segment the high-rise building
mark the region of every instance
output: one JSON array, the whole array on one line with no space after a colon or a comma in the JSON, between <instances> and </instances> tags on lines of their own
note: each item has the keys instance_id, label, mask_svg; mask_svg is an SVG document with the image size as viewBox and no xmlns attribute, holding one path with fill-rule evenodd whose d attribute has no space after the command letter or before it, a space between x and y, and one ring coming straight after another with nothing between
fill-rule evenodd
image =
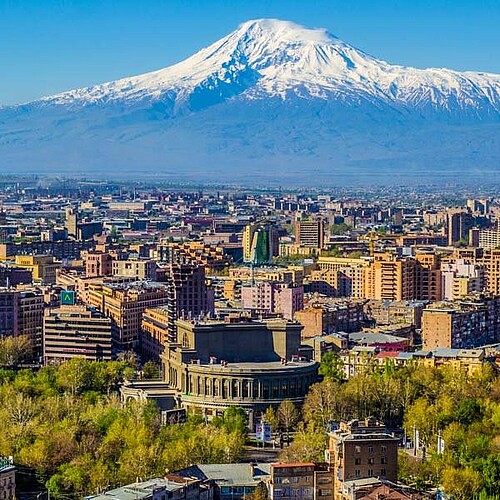
<instances>
[{"instance_id":1,"label":"high-rise building","mask_svg":"<svg viewBox=\"0 0 500 500\"><path fill-rule=\"evenodd\" d=\"M468 209L474 214L485 215L489 213L490 207L490 200L486 199L468 199L466 204Z\"/></svg>"},{"instance_id":2,"label":"high-rise building","mask_svg":"<svg viewBox=\"0 0 500 500\"><path fill-rule=\"evenodd\" d=\"M30 340L32 351L27 357L36 361L41 354L43 314L44 310L44 298L40 291L35 289L27 290L18 290L10 288L0 288L0 338L24 336Z\"/></svg>"},{"instance_id":3,"label":"high-rise building","mask_svg":"<svg viewBox=\"0 0 500 500\"><path fill-rule=\"evenodd\" d=\"M487 229L476 229L470 231L477 231L477 245L471 245L487 249L495 249L500 247L500 225L496 225L495 227Z\"/></svg>"},{"instance_id":4,"label":"high-rise building","mask_svg":"<svg viewBox=\"0 0 500 500\"><path fill-rule=\"evenodd\" d=\"M76 239L78 235L78 215L74 208L66 208L66 214L65 227L67 230L68 235Z\"/></svg>"},{"instance_id":5,"label":"high-rise building","mask_svg":"<svg viewBox=\"0 0 500 500\"><path fill-rule=\"evenodd\" d=\"M437 301L442 300L442 279L440 265L440 258L435 252L420 252L415 255L416 264L415 269L415 294L413 298L420 300Z\"/></svg>"},{"instance_id":6,"label":"high-rise building","mask_svg":"<svg viewBox=\"0 0 500 500\"><path fill-rule=\"evenodd\" d=\"M193 318L212 314L214 310L214 299L213 290L207 287L204 267L193 263L183 262L173 262L168 266L167 279L168 298L166 303L168 314L168 337L170 341L174 341L176 333L175 321L179 318Z\"/></svg>"},{"instance_id":7,"label":"high-rise building","mask_svg":"<svg viewBox=\"0 0 500 500\"><path fill-rule=\"evenodd\" d=\"M300 246L322 249L324 245L324 221L320 218L312 220L300 220L295 223L295 243Z\"/></svg>"},{"instance_id":8,"label":"high-rise building","mask_svg":"<svg viewBox=\"0 0 500 500\"><path fill-rule=\"evenodd\" d=\"M132 350L137 347L140 333L143 313L146 309L166 305L169 297L167 286L163 283L135 281L136 282L90 284L87 294L88 304L97 308L106 316L111 318L116 326L114 342L114 348L120 351Z\"/></svg>"},{"instance_id":9,"label":"high-rise building","mask_svg":"<svg viewBox=\"0 0 500 500\"><path fill-rule=\"evenodd\" d=\"M410 300L416 298L415 288L416 276L416 261L411 258L402 258L388 254L375 254L375 260L369 267L365 268L365 297L370 299L398 301L403 300Z\"/></svg>"},{"instance_id":10,"label":"high-rise building","mask_svg":"<svg viewBox=\"0 0 500 500\"><path fill-rule=\"evenodd\" d=\"M111 360L112 355L113 321L94 308L78 306L64 306L46 311L43 324L43 356L45 364L62 361L76 357L98 361L104 361Z\"/></svg>"},{"instance_id":11,"label":"high-rise building","mask_svg":"<svg viewBox=\"0 0 500 500\"><path fill-rule=\"evenodd\" d=\"M422 321L422 333L423 349L430 350L443 348L462 349L471 348L498 342L500 338L500 298L494 297L483 297L479 295L473 295L462 300L453 302L432 305L423 310Z\"/></svg>"},{"instance_id":12,"label":"high-rise building","mask_svg":"<svg viewBox=\"0 0 500 500\"><path fill-rule=\"evenodd\" d=\"M466 240L468 238L469 232L473 225L473 216L466 210L459 208L457 209L450 209L447 213L447 227L448 245L454 245L462 240Z\"/></svg>"},{"instance_id":13,"label":"high-rise building","mask_svg":"<svg viewBox=\"0 0 500 500\"><path fill-rule=\"evenodd\" d=\"M270 223L254 223L246 226L243 232L243 258L244 262L250 262L257 265L271 263L273 256L277 255L279 248L277 235Z\"/></svg>"},{"instance_id":14,"label":"high-rise building","mask_svg":"<svg viewBox=\"0 0 500 500\"><path fill-rule=\"evenodd\" d=\"M471 261L481 266L484 272L484 290L491 295L500 295L500 249L479 249L479 251L475 251Z\"/></svg>"}]
</instances>

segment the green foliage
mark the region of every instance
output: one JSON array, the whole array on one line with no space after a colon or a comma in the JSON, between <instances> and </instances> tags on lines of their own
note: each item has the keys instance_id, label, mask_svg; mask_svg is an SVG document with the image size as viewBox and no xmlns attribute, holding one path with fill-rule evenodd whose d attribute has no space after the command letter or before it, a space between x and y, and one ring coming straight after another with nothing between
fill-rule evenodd
<instances>
[{"instance_id":1,"label":"green foliage","mask_svg":"<svg viewBox=\"0 0 500 500\"><path fill-rule=\"evenodd\" d=\"M264 414L264 421L270 425L273 433L278 429L278 419L277 414L273 407L269 406L266 410Z\"/></svg>"},{"instance_id":2,"label":"green foliage","mask_svg":"<svg viewBox=\"0 0 500 500\"><path fill-rule=\"evenodd\" d=\"M166 468L173 470L198 462L228 462L240 459L245 442L244 413L238 408L228 410L219 425L190 417L186 423L162 426L159 411L154 403L132 401L123 406L116 391L119 385L134 370L127 361L105 362L100 363L75 359L59 365L42 368L37 372L22 370L16 373L6 370L0 370L0 419L2 426L0 437L0 455L6 456L13 455L16 463L33 468L46 483L53 499L78 498L108 488L163 474Z\"/></svg>"},{"instance_id":3,"label":"green foliage","mask_svg":"<svg viewBox=\"0 0 500 500\"><path fill-rule=\"evenodd\" d=\"M324 451L327 446L327 438L326 434L317 431L312 424L306 427L301 423L299 426L292 444L284 450L280 457L280 459L286 462L297 462L301 461L308 462L320 462L324 461Z\"/></svg>"},{"instance_id":4,"label":"green foliage","mask_svg":"<svg viewBox=\"0 0 500 500\"><path fill-rule=\"evenodd\" d=\"M340 235L344 234L352 229L352 227L345 223L342 223L338 224L332 224L330 227L330 231L332 235Z\"/></svg>"},{"instance_id":5,"label":"green foliage","mask_svg":"<svg viewBox=\"0 0 500 500\"><path fill-rule=\"evenodd\" d=\"M341 360L339 356L336 352L332 351L326 353L322 356L320 365L319 370L319 374L325 377L331 378L337 381L342 381L345 379L345 375L343 369L342 370L343 365Z\"/></svg>"},{"instance_id":6,"label":"green foliage","mask_svg":"<svg viewBox=\"0 0 500 500\"><path fill-rule=\"evenodd\" d=\"M155 363L151 361L148 361L144 364L143 369L143 378L146 379L156 379L160 378L160 371L158 367Z\"/></svg>"},{"instance_id":7,"label":"green foliage","mask_svg":"<svg viewBox=\"0 0 500 500\"><path fill-rule=\"evenodd\" d=\"M225 410L223 417L219 417L214 419L212 423L218 427L225 429L228 433L234 432L239 433L242 435L246 435L247 429L247 418L245 412L241 407L232 406Z\"/></svg>"},{"instance_id":8,"label":"green foliage","mask_svg":"<svg viewBox=\"0 0 500 500\"><path fill-rule=\"evenodd\" d=\"M324 257L343 257L343 253L341 251L338 247L334 245L330 249L321 251L321 256Z\"/></svg>"},{"instance_id":9,"label":"green foliage","mask_svg":"<svg viewBox=\"0 0 500 500\"><path fill-rule=\"evenodd\" d=\"M28 337L24 336L14 337L10 336L0 340L0 367L4 366L9 367L14 367L23 362L29 361L32 356L32 344Z\"/></svg>"}]
</instances>

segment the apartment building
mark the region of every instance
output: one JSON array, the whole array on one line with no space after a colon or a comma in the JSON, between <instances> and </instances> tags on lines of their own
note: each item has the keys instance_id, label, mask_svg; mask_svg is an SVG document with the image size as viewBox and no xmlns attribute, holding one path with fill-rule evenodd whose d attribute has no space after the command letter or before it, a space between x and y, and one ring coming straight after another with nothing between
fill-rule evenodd
<instances>
[{"instance_id":1,"label":"apartment building","mask_svg":"<svg viewBox=\"0 0 500 500\"><path fill-rule=\"evenodd\" d=\"M144 312L141 326L140 347L141 353L147 358L159 362L168 338L169 317L168 312L168 307L164 306L160 307L147 309Z\"/></svg>"},{"instance_id":2,"label":"apartment building","mask_svg":"<svg viewBox=\"0 0 500 500\"><path fill-rule=\"evenodd\" d=\"M268 281L260 281L255 283L242 285L241 290L241 302L243 308L254 311L258 313L277 313L290 320L294 318L295 313L303 308L304 300L304 290L302 286L296 286L292 284L283 283Z\"/></svg>"},{"instance_id":3,"label":"apartment building","mask_svg":"<svg viewBox=\"0 0 500 500\"><path fill-rule=\"evenodd\" d=\"M84 306L60 306L62 307L47 310L44 317L43 328L43 356L45 364L58 363L76 357L97 361L107 361L112 359L112 342L115 327L111 319L105 316L98 310Z\"/></svg>"},{"instance_id":4,"label":"apartment building","mask_svg":"<svg viewBox=\"0 0 500 500\"><path fill-rule=\"evenodd\" d=\"M465 259L455 259L446 261L441 263L442 287L442 299L447 300L457 300L474 292L481 292L485 285L484 270L483 266Z\"/></svg>"},{"instance_id":5,"label":"apartment building","mask_svg":"<svg viewBox=\"0 0 500 500\"><path fill-rule=\"evenodd\" d=\"M399 439L388 433L383 424L377 421L373 417L369 417L364 420L353 420L349 422L341 422L339 429L329 434L329 448L327 452L328 460L333 469L334 485L334 499L348 499L346 495L349 483L369 478L376 478L385 479L393 482L397 482L398 456L398 443Z\"/></svg>"},{"instance_id":6,"label":"apartment building","mask_svg":"<svg viewBox=\"0 0 500 500\"><path fill-rule=\"evenodd\" d=\"M369 300L364 304L364 309L367 319L373 321L378 325L406 324L413 325L417 328L421 328L421 319L423 311L427 303L426 301L395 301Z\"/></svg>"},{"instance_id":7,"label":"apartment building","mask_svg":"<svg viewBox=\"0 0 500 500\"><path fill-rule=\"evenodd\" d=\"M157 265L156 261L148 259L128 259L124 260L113 260L111 264L112 276L129 277L139 280L147 280L156 281L157 277Z\"/></svg>"},{"instance_id":8,"label":"apartment building","mask_svg":"<svg viewBox=\"0 0 500 500\"><path fill-rule=\"evenodd\" d=\"M440 303L429 306L422 313L422 338L424 350L432 350L440 348L467 349L500 341L500 298L474 295L465 300L445 303Z\"/></svg>"},{"instance_id":9,"label":"apartment building","mask_svg":"<svg viewBox=\"0 0 500 500\"><path fill-rule=\"evenodd\" d=\"M310 500L322 499L327 500L333 500L333 475L328 466L313 463L303 462L297 463L285 463L271 464L270 469L270 476L268 480L268 484L269 496L271 500L295 500L297 499Z\"/></svg>"},{"instance_id":10,"label":"apartment building","mask_svg":"<svg viewBox=\"0 0 500 500\"><path fill-rule=\"evenodd\" d=\"M302 338L310 338L336 332L350 332L359 331L362 326L364 318L363 301L345 300L322 300L318 299L309 302L305 309L295 312L295 319L303 325Z\"/></svg>"},{"instance_id":11,"label":"apartment building","mask_svg":"<svg viewBox=\"0 0 500 500\"><path fill-rule=\"evenodd\" d=\"M312 219L314 220L309 219L297 221L295 224L295 242L298 246L320 249L324 247L324 222L322 218Z\"/></svg>"},{"instance_id":12,"label":"apartment building","mask_svg":"<svg viewBox=\"0 0 500 500\"><path fill-rule=\"evenodd\" d=\"M473 218L468 210L461 208L447 210L447 219L446 224L448 241L448 245L452 246L462 240L467 239L470 230L473 224Z\"/></svg>"},{"instance_id":13,"label":"apartment building","mask_svg":"<svg viewBox=\"0 0 500 500\"><path fill-rule=\"evenodd\" d=\"M365 268L365 297L371 299L397 301L414 299L416 295L415 285L416 281L416 260L409 258L402 258L384 253L379 254L375 254L374 260L370 266Z\"/></svg>"},{"instance_id":14,"label":"apartment building","mask_svg":"<svg viewBox=\"0 0 500 500\"><path fill-rule=\"evenodd\" d=\"M135 281L124 283L113 283L91 284L87 293L88 303L98 309L106 316L112 319L117 328L114 345L120 351L132 350L138 344L143 312L147 309L165 305L168 301L168 288L164 283Z\"/></svg>"},{"instance_id":15,"label":"apartment building","mask_svg":"<svg viewBox=\"0 0 500 500\"><path fill-rule=\"evenodd\" d=\"M56 281L56 272L60 265L54 261L54 257L51 255L16 255L15 260L15 265L22 268L28 269L32 273L33 281L43 284L54 284Z\"/></svg>"},{"instance_id":16,"label":"apartment building","mask_svg":"<svg viewBox=\"0 0 500 500\"><path fill-rule=\"evenodd\" d=\"M0 338L11 336L25 336L31 341L32 353L28 356L35 360L42 354L42 331L44 307L44 298L42 293L38 289L19 290L8 288L0 288Z\"/></svg>"}]
</instances>

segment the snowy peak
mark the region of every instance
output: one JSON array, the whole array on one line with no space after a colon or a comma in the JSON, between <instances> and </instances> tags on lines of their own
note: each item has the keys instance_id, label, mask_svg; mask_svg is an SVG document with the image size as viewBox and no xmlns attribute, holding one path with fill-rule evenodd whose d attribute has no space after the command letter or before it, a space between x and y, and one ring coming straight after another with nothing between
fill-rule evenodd
<instances>
[{"instance_id":1,"label":"snowy peak","mask_svg":"<svg viewBox=\"0 0 500 500\"><path fill-rule=\"evenodd\" d=\"M498 114L500 110L500 79L498 75L463 73L440 69L422 70L392 65L374 58L346 43L322 29L308 29L292 22L273 19L259 19L244 22L232 33L177 64L154 72L63 93L40 101L40 105L67 104L74 106L103 105L110 102L127 102L131 104L160 102L168 116L198 111L231 99L265 99L270 97L282 99L296 98L319 99L358 106L361 102L368 102L372 105L389 105L394 108L418 110L422 112L445 111L485 115Z\"/></svg>"},{"instance_id":2,"label":"snowy peak","mask_svg":"<svg viewBox=\"0 0 500 500\"><path fill-rule=\"evenodd\" d=\"M324 29L310 29L289 21L274 19L258 19L251 20L241 24L233 34L252 39L261 39L268 42L274 39L291 42L304 43L329 43L336 38Z\"/></svg>"}]
</instances>

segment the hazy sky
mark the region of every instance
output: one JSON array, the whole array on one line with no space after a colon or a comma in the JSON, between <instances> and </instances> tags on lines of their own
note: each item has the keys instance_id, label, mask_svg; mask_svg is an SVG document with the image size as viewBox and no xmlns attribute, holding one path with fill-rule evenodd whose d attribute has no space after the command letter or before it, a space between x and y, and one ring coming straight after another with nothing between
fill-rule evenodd
<instances>
[{"instance_id":1,"label":"hazy sky","mask_svg":"<svg viewBox=\"0 0 500 500\"><path fill-rule=\"evenodd\" d=\"M474 70L500 73L500 0L267 0L58 0L0 0L0 105L22 102L69 89L94 84L161 68L177 62L235 29L242 22L253 18L270 17L291 20L309 27L323 27L344 40L372 55L390 62L419 67L447 67L460 70Z\"/></svg>"}]
</instances>

